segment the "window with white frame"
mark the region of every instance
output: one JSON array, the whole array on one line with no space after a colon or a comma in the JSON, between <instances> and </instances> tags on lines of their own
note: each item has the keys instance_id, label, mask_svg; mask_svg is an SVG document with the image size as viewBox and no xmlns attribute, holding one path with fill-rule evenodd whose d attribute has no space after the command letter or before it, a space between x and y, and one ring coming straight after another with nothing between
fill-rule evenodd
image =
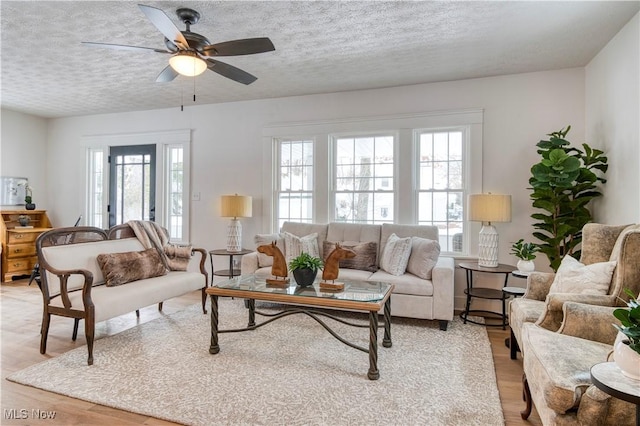
<instances>
[{"instance_id":1,"label":"window with white frame","mask_svg":"<svg viewBox=\"0 0 640 426\"><path fill-rule=\"evenodd\" d=\"M482 151L483 111L478 109L470 109L398 116L388 116L299 123L279 124L263 128L265 172L264 198L267 206L273 215L265 219L264 224L273 230L280 229L283 220L324 223L335 221L378 224L386 223L433 225L439 227L441 251L450 255L468 256L477 246L477 231L469 232L475 225L466 220L465 211L467 194L482 192ZM308 173L309 187L292 191L288 182L293 172L291 146L285 147L281 143L298 144L313 141L313 170ZM291 196L297 203L289 202Z\"/></svg>"},{"instance_id":2,"label":"window with white frame","mask_svg":"<svg viewBox=\"0 0 640 426\"><path fill-rule=\"evenodd\" d=\"M278 139L274 142L277 149L277 172L275 197L276 201L276 218L279 229L285 221L312 222L314 217L313 212L314 204L313 200L314 190L314 144L312 140L288 140Z\"/></svg>"},{"instance_id":3,"label":"window with white frame","mask_svg":"<svg viewBox=\"0 0 640 426\"><path fill-rule=\"evenodd\" d=\"M463 155L465 151L465 130L461 128L454 129L428 129L415 132L418 140L415 158L418 170L416 187L417 199L418 225L433 225L438 227L439 231L441 250L448 252L463 252L464 218L464 202L466 195Z\"/></svg>"},{"instance_id":4,"label":"window with white frame","mask_svg":"<svg viewBox=\"0 0 640 426\"><path fill-rule=\"evenodd\" d=\"M168 194L167 198L168 202L167 221L169 233L172 239L183 240L183 200L185 199L184 188L184 162L183 158L184 154L184 148L180 145L166 145L167 175L169 181L167 187Z\"/></svg>"},{"instance_id":5,"label":"window with white frame","mask_svg":"<svg viewBox=\"0 0 640 426\"><path fill-rule=\"evenodd\" d=\"M104 153L102 149L89 149L87 160L89 164L88 184L90 196L87 204L87 218L86 223L100 228L104 228L103 221L103 202L104 162Z\"/></svg>"},{"instance_id":6,"label":"window with white frame","mask_svg":"<svg viewBox=\"0 0 640 426\"><path fill-rule=\"evenodd\" d=\"M394 222L394 135L382 134L373 136L339 137L334 139L335 146L334 150L335 156L333 164L333 183L334 220L339 222L370 223Z\"/></svg>"}]
</instances>

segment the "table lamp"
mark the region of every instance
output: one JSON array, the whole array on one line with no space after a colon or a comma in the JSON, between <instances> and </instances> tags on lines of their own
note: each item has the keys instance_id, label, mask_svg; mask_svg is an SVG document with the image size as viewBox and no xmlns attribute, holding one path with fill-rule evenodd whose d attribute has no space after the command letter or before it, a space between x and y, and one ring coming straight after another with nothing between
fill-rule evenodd
<instances>
[{"instance_id":1,"label":"table lamp","mask_svg":"<svg viewBox=\"0 0 640 426\"><path fill-rule=\"evenodd\" d=\"M248 196L240 196L236 194L234 195L225 195L221 197L221 217L232 217L231 221L228 227L227 244L226 251L233 252L240 252L242 249L242 229L240 221L237 219L240 217L252 217L252 197Z\"/></svg>"},{"instance_id":2,"label":"table lamp","mask_svg":"<svg viewBox=\"0 0 640 426\"><path fill-rule=\"evenodd\" d=\"M484 267L498 267L498 234L496 228L490 223L495 222L511 222L511 196L507 195L493 194L489 193L487 194L477 194L469 195L468 200L468 219L471 221L478 221L483 223L479 236L478 265Z\"/></svg>"}]
</instances>

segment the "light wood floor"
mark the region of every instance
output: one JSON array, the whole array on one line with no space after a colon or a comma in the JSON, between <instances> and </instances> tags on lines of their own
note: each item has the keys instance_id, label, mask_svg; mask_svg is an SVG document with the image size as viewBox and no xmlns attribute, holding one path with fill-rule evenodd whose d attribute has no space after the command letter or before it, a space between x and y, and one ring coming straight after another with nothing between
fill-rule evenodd
<instances>
[{"instance_id":1,"label":"light wood floor","mask_svg":"<svg viewBox=\"0 0 640 426\"><path fill-rule=\"evenodd\" d=\"M42 298L37 285L27 286L26 280L0 284L1 330L1 413L0 424L5 425L17 424L24 425L36 423L50 425L168 425L172 423L99 405L20 385L5 380L7 375L85 344L81 325L77 341L71 342L72 319L53 317L50 329L46 356L39 353L41 310ZM535 410L528 421L521 420L519 412L524 406L521 396L522 361L509 359L509 351L503 343L509 332L496 327L489 327L488 332L492 348L497 379L506 425L542 425ZM162 314L155 306L142 309L138 320L134 313L98 324L96 331L96 339L117 333L131 327L180 310L201 300L199 291L165 302ZM36 420L31 417L33 409L56 412L55 420ZM17 410L26 409L30 418L26 420L7 419L7 410Z\"/></svg>"}]
</instances>

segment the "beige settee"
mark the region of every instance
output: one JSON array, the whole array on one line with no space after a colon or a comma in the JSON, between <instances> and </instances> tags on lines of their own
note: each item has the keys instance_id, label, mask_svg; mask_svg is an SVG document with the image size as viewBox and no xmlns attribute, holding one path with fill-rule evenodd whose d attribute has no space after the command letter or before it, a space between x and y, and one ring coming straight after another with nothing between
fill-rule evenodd
<instances>
[{"instance_id":1,"label":"beige settee","mask_svg":"<svg viewBox=\"0 0 640 426\"><path fill-rule=\"evenodd\" d=\"M590 376L590 368L595 364L607 361L617 332L612 323L619 323L612 314L615 308L569 302L563 304L564 320L558 332L549 330L530 322L523 325L521 332L521 339L523 354L524 384L524 396L527 406L522 414L523 420L528 417L534 404L544 425L633 425L635 417L635 406L607 394L593 385Z\"/></svg>"},{"instance_id":2,"label":"beige settee","mask_svg":"<svg viewBox=\"0 0 640 426\"><path fill-rule=\"evenodd\" d=\"M415 237L438 242L438 227L430 226L385 224L379 225L344 223L317 224L286 222L282 225L281 233L288 233L301 237L316 233L321 258L329 254L324 252L325 242L352 245L360 243L376 243L377 256L368 271L341 267L339 271L339 278L346 279L387 282L396 285L391 300L391 315L396 316L440 321L440 328L445 331L449 321L453 319L454 309L454 258L438 256L434 267L430 272L429 279L425 279L408 272L398 275L393 275L380 268L380 260L384 249L390 236L394 233L398 238ZM271 267L256 251L242 257L241 270L242 274L253 274L266 277L270 275ZM286 255L280 234L256 236L256 246L278 240L282 252ZM418 253L411 253L418 257Z\"/></svg>"},{"instance_id":3,"label":"beige settee","mask_svg":"<svg viewBox=\"0 0 640 426\"><path fill-rule=\"evenodd\" d=\"M191 254L200 253L199 260L199 272L180 271L174 270L167 271L155 249L146 250L127 225L120 225L108 233L96 227L81 227L59 228L41 234L36 242L42 281L40 283L44 301L40 353L45 354L51 314L75 319L72 340L76 339L79 320L83 318L88 349L88 365L93 364L93 343L96 323L122 315L158 303L161 310L163 301L197 290L201 290L203 312L205 313L207 274L205 267L206 250L193 248ZM115 286L105 285L105 277L97 259L99 255L107 255L116 262L121 256L108 255L146 252L155 257L146 259L149 266L157 265L161 269L153 277L143 278L151 275L139 270L141 263L134 259L124 271L132 275L138 275L141 279L126 283L120 282ZM188 262L198 262L198 257L192 257Z\"/></svg>"}]
</instances>

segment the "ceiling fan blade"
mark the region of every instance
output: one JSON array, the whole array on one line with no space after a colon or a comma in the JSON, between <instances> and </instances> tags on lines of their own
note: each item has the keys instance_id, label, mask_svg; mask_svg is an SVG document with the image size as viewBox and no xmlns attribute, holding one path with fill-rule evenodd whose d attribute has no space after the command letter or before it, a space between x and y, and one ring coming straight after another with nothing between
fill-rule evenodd
<instances>
[{"instance_id":1,"label":"ceiling fan blade","mask_svg":"<svg viewBox=\"0 0 640 426\"><path fill-rule=\"evenodd\" d=\"M174 80L179 74L169 65L168 64L158 76L156 79L156 82L162 83L166 82L170 82Z\"/></svg>"},{"instance_id":2,"label":"ceiling fan blade","mask_svg":"<svg viewBox=\"0 0 640 426\"><path fill-rule=\"evenodd\" d=\"M270 38L265 37L261 38L241 39L218 43L206 46L201 49L200 53L205 56L233 56L254 54L267 52L276 50Z\"/></svg>"},{"instance_id":3,"label":"ceiling fan blade","mask_svg":"<svg viewBox=\"0 0 640 426\"><path fill-rule=\"evenodd\" d=\"M166 50L137 46L122 45L105 43L89 42L81 42L82 45L93 47L107 48L117 50L123 50L134 51L147 52L170 53L172 53Z\"/></svg>"},{"instance_id":4,"label":"ceiling fan blade","mask_svg":"<svg viewBox=\"0 0 640 426\"><path fill-rule=\"evenodd\" d=\"M218 61L211 59L206 59L208 69L221 75L228 78L240 83L247 85L252 83L258 78L240 69L228 64Z\"/></svg>"},{"instance_id":5,"label":"ceiling fan blade","mask_svg":"<svg viewBox=\"0 0 640 426\"><path fill-rule=\"evenodd\" d=\"M189 45L186 39L181 32L164 12L160 9L153 7L139 4L138 6L156 28L168 39L183 49L188 49Z\"/></svg>"}]
</instances>

